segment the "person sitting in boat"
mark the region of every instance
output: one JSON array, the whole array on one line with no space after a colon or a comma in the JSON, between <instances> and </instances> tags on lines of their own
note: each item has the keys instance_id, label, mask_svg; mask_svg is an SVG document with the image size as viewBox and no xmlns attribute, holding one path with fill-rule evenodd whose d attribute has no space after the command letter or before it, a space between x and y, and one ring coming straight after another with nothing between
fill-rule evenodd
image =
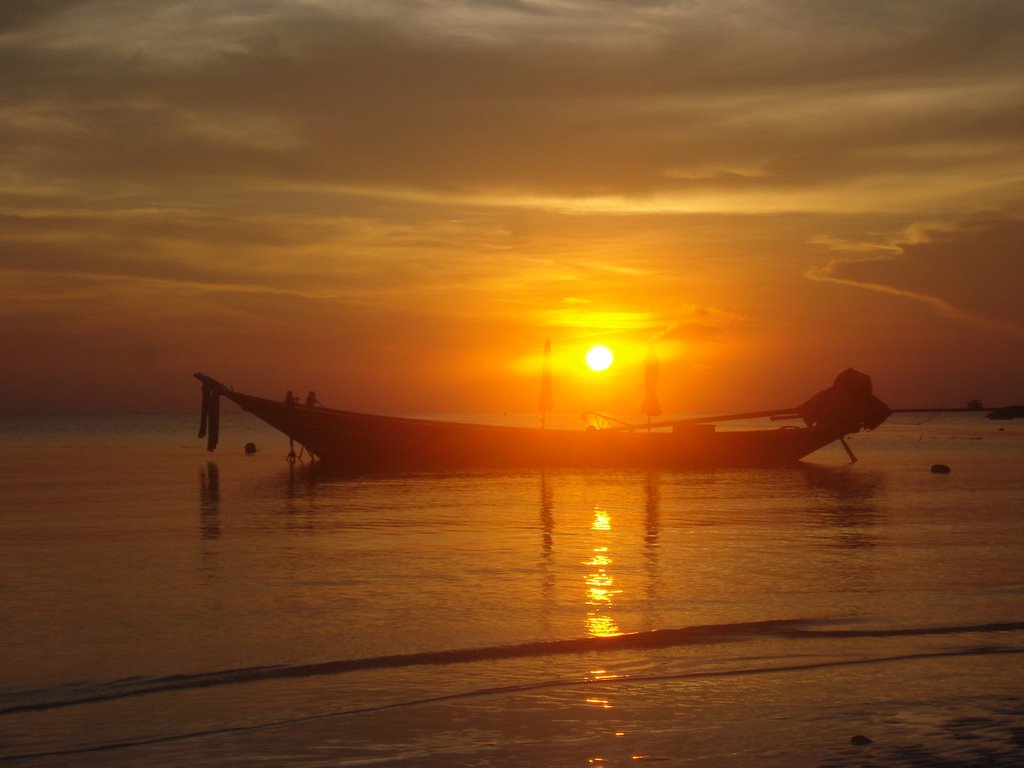
<instances>
[{"instance_id":1,"label":"person sitting in boat","mask_svg":"<svg viewBox=\"0 0 1024 768\"><path fill-rule=\"evenodd\" d=\"M289 406L297 404L298 400L297 399L291 390L288 390L285 397L284 402Z\"/></svg>"},{"instance_id":2,"label":"person sitting in boat","mask_svg":"<svg viewBox=\"0 0 1024 768\"><path fill-rule=\"evenodd\" d=\"M310 391L307 396L305 403L306 407L314 407L320 404L314 391Z\"/></svg>"}]
</instances>

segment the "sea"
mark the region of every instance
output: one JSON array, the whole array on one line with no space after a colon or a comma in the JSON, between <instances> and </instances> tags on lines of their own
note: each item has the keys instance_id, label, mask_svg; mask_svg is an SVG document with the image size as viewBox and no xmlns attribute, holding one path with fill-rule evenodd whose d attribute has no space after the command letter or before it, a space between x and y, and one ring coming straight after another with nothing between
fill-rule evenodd
<instances>
[{"instance_id":1,"label":"sea","mask_svg":"<svg viewBox=\"0 0 1024 768\"><path fill-rule=\"evenodd\" d=\"M610 766L1024 766L1024 425L960 413L903 415L847 441L857 463L836 443L791 468L682 471L514 471L343 476L305 460L287 462L288 440L245 413L225 412L215 454L196 438L198 415L0 416L0 766L105 766L341 766L591 768Z\"/></svg>"}]
</instances>

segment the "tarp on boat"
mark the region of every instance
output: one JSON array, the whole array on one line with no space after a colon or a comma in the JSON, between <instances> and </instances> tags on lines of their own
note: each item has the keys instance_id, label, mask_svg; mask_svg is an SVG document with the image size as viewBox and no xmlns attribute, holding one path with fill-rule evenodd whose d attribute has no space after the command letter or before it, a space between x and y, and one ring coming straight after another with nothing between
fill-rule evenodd
<instances>
[{"instance_id":1,"label":"tarp on boat","mask_svg":"<svg viewBox=\"0 0 1024 768\"><path fill-rule=\"evenodd\" d=\"M882 401L873 394L871 380L868 375L850 368L838 375L831 387L818 393L797 408L797 412L808 426L815 426L842 434L852 434L864 429L872 430L884 422L892 412Z\"/></svg>"}]
</instances>

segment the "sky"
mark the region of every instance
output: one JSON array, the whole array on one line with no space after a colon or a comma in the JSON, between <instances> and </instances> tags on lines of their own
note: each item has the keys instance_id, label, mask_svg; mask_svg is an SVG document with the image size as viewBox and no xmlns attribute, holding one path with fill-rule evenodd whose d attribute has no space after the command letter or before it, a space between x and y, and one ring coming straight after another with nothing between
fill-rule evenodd
<instances>
[{"instance_id":1,"label":"sky","mask_svg":"<svg viewBox=\"0 0 1024 768\"><path fill-rule=\"evenodd\" d=\"M1024 402L1024 5L1016 0L866 0L844 3L803 0L479 0L3 0L0 11L0 410L11 412L198 411L198 370L248 393L276 397L315 389L327 406L387 413L530 412L537 410L543 342L552 340L555 411L601 410L642 421L643 361L652 347L660 361L659 398L665 413L713 413L797 405L849 366L872 375L876 393L895 408ZM597 342L613 348L617 361L601 374L586 369L583 353Z\"/></svg>"}]
</instances>

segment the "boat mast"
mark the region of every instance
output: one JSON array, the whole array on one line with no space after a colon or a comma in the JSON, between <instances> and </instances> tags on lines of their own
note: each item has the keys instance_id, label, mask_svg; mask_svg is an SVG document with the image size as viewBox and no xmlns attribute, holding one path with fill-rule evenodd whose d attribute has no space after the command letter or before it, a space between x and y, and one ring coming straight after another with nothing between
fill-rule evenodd
<instances>
[{"instance_id":1,"label":"boat mast","mask_svg":"<svg viewBox=\"0 0 1024 768\"><path fill-rule=\"evenodd\" d=\"M541 415L541 430L545 429L546 423L546 414L553 409L551 362L551 344L549 338L545 343L543 357L543 361L539 407Z\"/></svg>"}]
</instances>

